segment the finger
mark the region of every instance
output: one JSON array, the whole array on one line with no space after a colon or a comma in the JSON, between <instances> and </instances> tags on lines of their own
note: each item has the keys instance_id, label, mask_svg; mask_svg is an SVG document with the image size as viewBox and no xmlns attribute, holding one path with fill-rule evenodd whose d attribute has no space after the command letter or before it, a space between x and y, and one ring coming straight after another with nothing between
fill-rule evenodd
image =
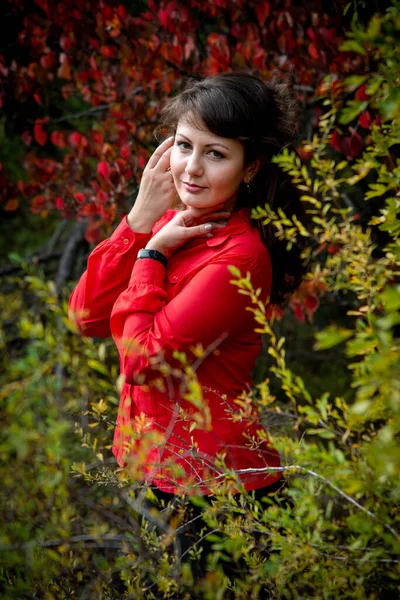
<instances>
[{"instance_id":1,"label":"finger","mask_svg":"<svg viewBox=\"0 0 400 600\"><path fill-rule=\"evenodd\" d=\"M152 155L149 160L147 164L148 168L153 168L158 165L160 161L165 155L167 152L167 163L164 170L169 166L169 154L172 149L175 137L171 136L161 143Z\"/></svg>"},{"instance_id":2,"label":"finger","mask_svg":"<svg viewBox=\"0 0 400 600\"><path fill-rule=\"evenodd\" d=\"M225 227L226 226L214 223L207 222L207 223L190 227L186 227L184 230L184 234L186 238L198 237L206 235L209 236L211 235L213 230Z\"/></svg>"}]
</instances>

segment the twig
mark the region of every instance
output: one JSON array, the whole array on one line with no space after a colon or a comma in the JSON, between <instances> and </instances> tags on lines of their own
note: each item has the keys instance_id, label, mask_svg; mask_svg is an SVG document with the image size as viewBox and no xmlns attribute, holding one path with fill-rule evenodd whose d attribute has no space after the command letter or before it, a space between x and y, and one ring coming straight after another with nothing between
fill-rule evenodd
<instances>
[{"instance_id":1,"label":"twig","mask_svg":"<svg viewBox=\"0 0 400 600\"><path fill-rule=\"evenodd\" d=\"M221 531L217 528L208 532L191 545L185 552L184 551L180 557L180 560L191 550L197 545L210 535L212 534Z\"/></svg>"},{"instance_id":2,"label":"twig","mask_svg":"<svg viewBox=\"0 0 400 600\"><path fill-rule=\"evenodd\" d=\"M1 544L0 547L1 550L28 549L35 547L48 547L59 546L64 544L91 541L95 542L98 540L99 542L104 541L114 542L118 541L121 542L123 541L132 542L132 539L128 536L124 534L106 534L97 536L92 534L82 534L65 538L49 540L32 540L28 542L24 542L23 544L15 544L11 545Z\"/></svg>"},{"instance_id":3,"label":"twig","mask_svg":"<svg viewBox=\"0 0 400 600\"><path fill-rule=\"evenodd\" d=\"M88 108L88 109L74 113L69 114L49 121L51 123L59 123L64 121L77 119L86 116L107 110L120 103L120 101L115 101L108 103L104 104ZM136 95L144 91L143 87L139 86L133 90L128 96L128 98Z\"/></svg>"},{"instance_id":4,"label":"twig","mask_svg":"<svg viewBox=\"0 0 400 600\"><path fill-rule=\"evenodd\" d=\"M275 472L301 472L321 480L329 486L342 497L357 508L372 518L377 519L377 516L371 511L367 509L357 502L357 501L335 485L328 479L312 470L306 468L299 465L290 465L283 467L273 467L240 469L236 471L236 474L262 473ZM398 532L397 532L388 524L383 524L385 528L389 530L396 538L400 537ZM221 474L214 479L222 479L226 474Z\"/></svg>"}]
</instances>

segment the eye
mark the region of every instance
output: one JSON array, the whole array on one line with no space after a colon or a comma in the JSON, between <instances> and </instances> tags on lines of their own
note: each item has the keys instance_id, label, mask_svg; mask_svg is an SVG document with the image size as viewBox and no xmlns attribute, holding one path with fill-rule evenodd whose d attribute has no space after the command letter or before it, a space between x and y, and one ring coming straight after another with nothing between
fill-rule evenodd
<instances>
[{"instance_id":1,"label":"eye","mask_svg":"<svg viewBox=\"0 0 400 600\"><path fill-rule=\"evenodd\" d=\"M188 142L184 141L178 141L176 145L182 150L186 150L190 149L190 144Z\"/></svg>"},{"instance_id":2,"label":"eye","mask_svg":"<svg viewBox=\"0 0 400 600\"><path fill-rule=\"evenodd\" d=\"M220 152L216 150L210 150L209 153L212 157L213 158L217 159L221 159L224 158L224 155Z\"/></svg>"}]
</instances>

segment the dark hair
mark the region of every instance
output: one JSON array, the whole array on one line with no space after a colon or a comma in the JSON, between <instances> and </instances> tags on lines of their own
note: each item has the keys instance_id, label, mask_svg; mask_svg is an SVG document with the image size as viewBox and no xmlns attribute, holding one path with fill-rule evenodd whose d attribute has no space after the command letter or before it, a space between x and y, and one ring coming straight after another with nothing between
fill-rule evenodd
<instances>
[{"instance_id":1,"label":"dark hair","mask_svg":"<svg viewBox=\"0 0 400 600\"><path fill-rule=\"evenodd\" d=\"M262 166L251 182L250 195L243 182L239 191L236 208L263 206L267 203L275 213L280 207L290 219L294 214L304 225L306 221L306 214L296 188L278 166L270 159L285 147L292 147L297 137L297 103L291 95L289 89L285 84L271 81L265 82L250 73L237 72L219 74L199 81L190 80L182 92L168 101L162 110L160 127L175 132L178 122L184 117L200 129L206 129L219 136L239 140L243 145L247 165L258 158L262 160ZM286 241L276 238L276 227L271 223L264 226L261 219L254 219L271 257L273 273L270 301L272 305L284 306L303 278L306 268L301 256L305 243L305 238L300 236L289 251Z\"/></svg>"}]
</instances>

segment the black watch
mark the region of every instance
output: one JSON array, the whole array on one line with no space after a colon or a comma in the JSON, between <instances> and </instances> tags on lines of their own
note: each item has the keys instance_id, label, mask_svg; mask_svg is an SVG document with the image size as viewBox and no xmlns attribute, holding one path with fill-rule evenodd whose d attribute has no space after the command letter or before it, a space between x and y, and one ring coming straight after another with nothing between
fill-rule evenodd
<instances>
[{"instance_id":1,"label":"black watch","mask_svg":"<svg viewBox=\"0 0 400 600\"><path fill-rule=\"evenodd\" d=\"M156 250L148 249L140 249L137 255L137 259L149 258L157 261L161 263L165 268L166 270L167 266L167 259L165 255L160 252Z\"/></svg>"}]
</instances>

